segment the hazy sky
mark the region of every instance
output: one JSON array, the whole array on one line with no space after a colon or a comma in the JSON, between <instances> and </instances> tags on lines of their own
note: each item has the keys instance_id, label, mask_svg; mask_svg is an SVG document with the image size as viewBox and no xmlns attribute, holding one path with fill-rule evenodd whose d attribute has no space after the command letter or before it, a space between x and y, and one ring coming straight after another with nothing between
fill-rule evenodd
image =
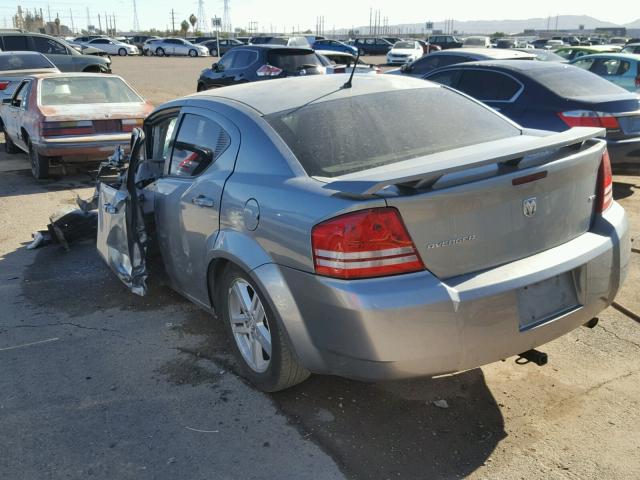
<instances>
[{"instance_id":1,"label":"hazy sky","mask_svg":"<svg viewBox=\"0 0 640 480\"><path fill-rule=\"evenodd\" d=\"M437 21L447 18L461 20L522 19L560 14L587 15L616 23L628 23L640 17L639 0L623 0L612 2L589 0L542 0L528 1L462 0L447 2L416 0L306 0L230 0L232 22L234 27L246 27L250 21L257 21L261 30L278 29L296 27L315 29L316 16L324 15L326 30L369 24L369 8L381 9L381 15L388 18L389 24L423 22L428 20ZM63 23L70 24L71 13L77 28L86 26L87 20L86 8L89 7L92 22L97 24L97 13L115 14L118 29L130 29L133 25L133 0L53 0L49 2L36 0L0 0L0 22L9 21L19 3L24 8L42 7L46 18L48 5L54 18L57 11ZM180 2L168 0L137 0L138 17L142 28L158 27L163 29L170 25L170 12L173 7L176 12L176 25L193 13L198 15L198 1L184 0ZM223 0L204 0L206 18L223 14Z\"/></svg>"}]
</instances>

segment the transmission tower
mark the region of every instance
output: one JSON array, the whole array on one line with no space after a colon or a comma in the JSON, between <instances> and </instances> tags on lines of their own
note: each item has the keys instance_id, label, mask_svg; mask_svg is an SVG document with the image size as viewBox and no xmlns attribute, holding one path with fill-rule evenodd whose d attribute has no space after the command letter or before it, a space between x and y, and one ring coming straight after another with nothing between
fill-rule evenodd
<instances>
[{"instance_id":1,"label":"transmission tower","mask_svg":"<svg viewBox=\"0 0 640 480\"><path fill-rule=\"evenodd\" d=\"M224 7L222 21L222 31L225 32L231 33L232 29L230 13L230 0L224 0Z\"/></svg>"},{"instance_id":2,"label":"transmission tower","mask_svg":"<svg viewBox=\"0 0 640 480\"><path fill-rule=\"evenodd\" d=\"M133 23L133 31L135 32L139 32L140 30L139 20L137 10L136 0L133 0L133 16L134 14Z\"/></svg>"},{"instance_id":3,"label":"transmission tower","mask_svg":"<svg viewBox=\"0 0 640 480\"><path fill-rule=\"evenodd\" d=\"M204 0L198 0L198 7L197 22L196 26L197 30L201 32L208 31L208 23L206 17L204 6Z\"/></svg>"}]
</instances>

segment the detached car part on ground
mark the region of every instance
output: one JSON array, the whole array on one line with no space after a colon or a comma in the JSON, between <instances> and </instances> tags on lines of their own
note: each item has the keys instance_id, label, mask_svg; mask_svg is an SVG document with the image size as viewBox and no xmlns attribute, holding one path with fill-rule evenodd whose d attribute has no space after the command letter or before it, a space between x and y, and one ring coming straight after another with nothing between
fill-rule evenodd
<instances>
[{"instance_id":1,"label":"detached car part on ground","mask_svg":"<svg viewBox=\"0 0 640 480\"><path fill-rule=\"evenodd\" d=\"M145 254L150 239L157 243L172 287L224 321L245 376L262 390L277 391L301 382L312 372L373 381L442 374L471 368L528 351L590 321L612 302L629 269L630 243L626 214L613 199L610 164L600 128L577 128L558 133L522 129L486 106L448 88L415 79L381 75L357 76L350 86L344 84L346 76L330 75L252 83L193 95L161 105L145 120L144 135L137 134L129 167L119 185L100 184L98 250L121 280L137 293L145 293Z\"/></svg>"},{"instance_id":2,"label":"detached car part on ground","mask_svg":"<svg viewBox=\"0 0 640 480\"><path fill-rule=\"evenodd\" d=\"M64 164L95 162L103 159L119 145L128 147L131 131L142 124L143 120L154 107L146 101L121 78L115 75L79 74L38 74L25 77L15 90L11 97L3 99L0 108L0 116L5 137L5 148L8 153L26 152L30 158L32 173L36 179L47 178L51 167L64 168Z\"/></svg>"}]
</instances>

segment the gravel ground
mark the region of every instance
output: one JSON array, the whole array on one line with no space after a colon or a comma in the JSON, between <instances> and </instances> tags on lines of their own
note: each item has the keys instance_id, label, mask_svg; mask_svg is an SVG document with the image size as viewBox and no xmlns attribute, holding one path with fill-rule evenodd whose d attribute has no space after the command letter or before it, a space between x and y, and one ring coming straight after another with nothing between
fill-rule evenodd
<instances>
[{"instance_id":1,"label":"gravel ground","mask_svg":"<svg viewBox=\"0 0 640 480\"><path fill-rule=\"evenodd\" d=\"M50 213L72 204L75 194L86 196L91 192L89 175L80 174L38 183L30 177L25 157L0 154L0 427L0 479L32 479L319 478L387 479L404 478L541 479L632 479L640 473L640 332L638 323L612 307L602 313L596 329L581 328L543 347L550 359L548 366L516 365L513 358L454 376L379 384L365 384L332 377L315 376L291 390L271 395L260 394L236 376L224 332L218 322L169 290L152 271L152 289L144 299L129 294L102 263L90 242L76 244L68 253L52 246L29 252L24 248L32 232L45 226ZM157 103L195 91L196 76L212 59L114 57L114 71L130 81L141 93ZM630 214L634 238L640 235L640 178L616 176L614 194ZM616 301L623 307L640 314L640 253L634 253L631 274ZM436 400L446 400L448 409L433 405Z\"/></svg>"}]
</instances>

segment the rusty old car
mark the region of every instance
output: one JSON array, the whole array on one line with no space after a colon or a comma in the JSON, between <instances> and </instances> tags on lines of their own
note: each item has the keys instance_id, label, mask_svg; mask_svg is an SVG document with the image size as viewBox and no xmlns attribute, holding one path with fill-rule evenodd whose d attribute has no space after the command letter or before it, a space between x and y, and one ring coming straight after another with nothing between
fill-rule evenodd
<instances>
[{"instance_id":1,"label":"rusty old car","mask_svg":"<svg viewBox=\"0 0 640 480\"><path fill-rule=\"evenodd\" d=\"M5 136L5 145L8 153L26 152L29 156L33 176L37 179L48 178L51 168L61 168L63 173L67 164L97 162L108 156L118 144L128 149L131 130L140 125L154 107L119 76L88 73L59 73L55 74L39 74L26 76L10 98L3 99L0 108L0 116Z\"/></svg>"}]
</instances>

